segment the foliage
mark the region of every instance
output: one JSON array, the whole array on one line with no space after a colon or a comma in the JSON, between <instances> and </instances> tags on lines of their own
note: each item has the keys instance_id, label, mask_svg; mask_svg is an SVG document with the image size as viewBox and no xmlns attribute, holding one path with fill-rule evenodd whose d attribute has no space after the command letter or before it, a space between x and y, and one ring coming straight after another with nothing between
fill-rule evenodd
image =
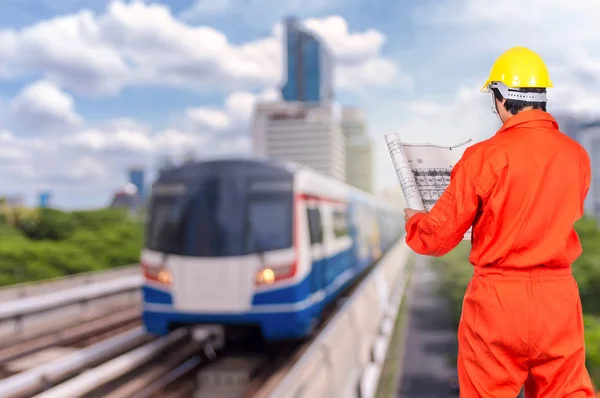
<instances>
[{"instance_id":1,"label":"foliage","mask_svg":"<svg viewBox=\"0 0 600 398\"><path fill-rule=\"evenodd\" d=\"M596 386L600 386L600 321L596 316L590 315L584 315L585 334L586 346L587 367L593 380L594 380Z\"/></svg>"},{"instance_id":2,"label":"foliage","mask_svg":"<svg viewBox=\"0 0 600 398\"><path fill-rule=\"evenodd\" d=\"M115 209L67 212L51 209L5 209L0 209L0 286L102 269L139 262L139 255L143 240L143 230L141 222L130 217L125 212Z\"/></svg>"},{"instance_id":3,"label":"foliage","mask_svg":"<svg viewBox=\"0 0 600 398\"><path fill-rule=\"evenodd\" d=\"M600 386L600 231L594 219L584 218L575 223L575 227L583 247L583 252L573 265L573 274L578 283L583 309L585 314L586 348L588 367L596 384ZM438 258L434 261L435 267L440 276L439 281L439 293L448 299L453 324L457 328L460 318L463 298L468 283L474 270L468 260L470 246L469 242L462 242L456 249L442 257Z\"/></svg>"}]
</instances>

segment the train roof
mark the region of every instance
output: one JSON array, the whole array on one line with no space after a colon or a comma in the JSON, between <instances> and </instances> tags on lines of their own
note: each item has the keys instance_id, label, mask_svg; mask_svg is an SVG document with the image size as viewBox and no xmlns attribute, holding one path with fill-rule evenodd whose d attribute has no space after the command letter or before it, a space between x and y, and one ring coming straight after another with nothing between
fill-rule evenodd
<instances>
[{"instance_id":1,"label":"train roof","mask_svg":"<svg viewBox=\"0 0 600 398\"><path fill-rule=\"evenodd\" d=\"M240 157L233 157L218 157L186 163L163 172L154 184L165 183L193 183L207 175L233 173L239 175L254 176L290 177L297 173L302 189L317 194L335 195L341 199L349 196L390 210L398 210L399 208L388 201L378 198L372 194L351 186L344 182L319 173L312 169L294 162L282 162L271 159L252 156Z\"/></svg>"},{"instance_id":2,"label":"train roof","mask_svg":"<svg viewBox=\"0 0 600 398\"><path fill-rule=\"evenodd\" d=\"M165 171L157 178L156 183L175 182L183 183L188 182L194 182L205 176L215 174L225 174L229 173L246 175L250 176L255 175L265 175L277 177L291 177L296 169L296 166L290 164L280 163L272 160L253 157L242 158L238 157L230 158L215 158L190 162L184 164Z\"/></svg>"},{"instance_id":3,"label":"train roof","mask_svg":"<svg viewBox=\"0 0 600 398\"><path fill-rule=\"evenodd\" d=\"M349 185L344 182L328 176L318 173L310 168L302 167L298 168L300 190L310 194L334 196L339 199L343 199L349 196L357 200L363 201L368 203L390 211L399 211L400 207L395 205L389 201L381 199L370 193Z\"/></svg>"}]
</instances>

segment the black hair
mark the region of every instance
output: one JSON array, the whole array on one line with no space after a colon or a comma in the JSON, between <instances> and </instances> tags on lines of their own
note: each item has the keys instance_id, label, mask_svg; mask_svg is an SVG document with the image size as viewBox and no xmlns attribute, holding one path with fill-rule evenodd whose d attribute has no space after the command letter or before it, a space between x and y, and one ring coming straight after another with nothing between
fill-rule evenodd
<instances>
[{"instance_id":1,"label":"black hair","mask_svg":"<svg viewBox=\"0 0 600 398\"><path fill-rule=\"evenodd\" d=\"M546 102L527 102L518 100L509 99L508 98L504 104L504 107L510 114L515 115L521 111L526 107L530 107L533 109L539 109L545 112L546 110ZM539 93L545 93L547 89L543 88L523 88L520 90L524 92ZM492 88L494 95L499 101L503 101L503 96L497 88Z\"/></svg>"}]
</instances>

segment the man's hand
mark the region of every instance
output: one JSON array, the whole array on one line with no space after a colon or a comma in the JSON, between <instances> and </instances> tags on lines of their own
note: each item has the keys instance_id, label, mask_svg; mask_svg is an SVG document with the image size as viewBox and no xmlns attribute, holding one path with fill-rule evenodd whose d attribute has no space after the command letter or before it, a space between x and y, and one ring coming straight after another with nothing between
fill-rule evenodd
<instances>
[{"instance_id":1,"label":"man's hand","mask_svg":"<svg viewBox=\"0 0 600 398\"><path fill-rule=\"evenodd\" d=\"M427 214L429 212L427 211L421 211L408 208L407 207L404 211L405 215L404 218L406 223L412 216L421 213Z\"/></svg>"}]
</instances>

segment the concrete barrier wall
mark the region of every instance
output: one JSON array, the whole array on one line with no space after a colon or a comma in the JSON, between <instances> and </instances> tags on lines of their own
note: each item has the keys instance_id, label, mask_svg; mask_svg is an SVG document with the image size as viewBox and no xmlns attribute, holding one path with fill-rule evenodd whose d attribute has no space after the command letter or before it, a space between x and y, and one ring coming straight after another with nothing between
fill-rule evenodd
<instances>
[{"instance_id":1,"label":"concrete barrier wall","mask_svg":"<svg viewBox=\"0 0 600 398\"><path fill-rule=\"evenodd\" d=\"M0 305L0 340L9 341L13 338L22 339L38 335L42 333L57 330L68 323L78 322L98 316L110 314L121 309L127 309L140 305L143 279L142 275L131 275L105 281L85 284L80 283L70 288L46 294L37 295L21 299L7 301Z\"/></svg>"},{"instance_id":2,"label":"concrete barrier wall","mask_svg":"<svg viewBox=\"0 0 600 398\"><path fill-rule=\"evenodd\" d=\"M382 324L388 323L391 318L395 319L406 280L405 267L412 253L402 238L378 264L315 340L306 352L290 370L271 394L272 398L322 398L369 397L374 395L383 360L380 353L376 354L377 348L386 350L389 339L389 330L383 330Z\"/></svg>"},{"instance_id":3,"label":"concrete barrier wall","mask_svg":"<svg viewBox=\"0 0 600 398\"><path fill-rule=\"evenodd\" d=\"M84 285L102 282L123 277L140 274L140 270L139 265L135 264L106 270L83 273L64 277L50 279L39 281L8 286L0 288L0 303L18 299L43 295Z\"/></svg>"}]
</instances>

